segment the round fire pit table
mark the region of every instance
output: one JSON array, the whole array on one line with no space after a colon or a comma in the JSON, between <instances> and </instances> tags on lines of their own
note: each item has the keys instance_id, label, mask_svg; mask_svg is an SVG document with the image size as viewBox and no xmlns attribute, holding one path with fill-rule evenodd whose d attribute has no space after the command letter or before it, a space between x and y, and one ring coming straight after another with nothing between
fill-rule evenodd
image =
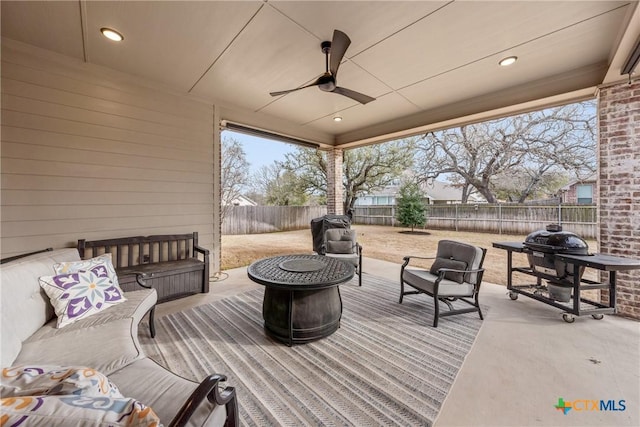
<instances>
[{"instance_id":1,"label":"round fire pit table","mask_svg":"<svg viewBox=\"0 0 640 427\"><path fill-rule=\"evenodd\" d=\"M263 305L264 328L267 333L274 338L289 345L305 343L325 337L335 332L339 328L342 311L342 303L338 285L352 279L355 273L354 265L335 258L323 256L322 255L290 255L261 259L251 264L248 269L248 277L255 282L265 286Z\"/></svg>"}]
</instances>

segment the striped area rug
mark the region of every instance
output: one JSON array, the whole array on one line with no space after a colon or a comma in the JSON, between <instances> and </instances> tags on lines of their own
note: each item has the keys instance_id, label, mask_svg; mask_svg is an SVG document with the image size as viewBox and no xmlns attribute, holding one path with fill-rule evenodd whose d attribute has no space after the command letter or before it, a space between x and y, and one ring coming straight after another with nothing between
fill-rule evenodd
<instances>
[{"instance_id":1,"label":"striped area rug","mask_svg":"<svg viewBox=\"0 0 640 427\"><path fill-rule=\"evenodd\" d=\"M364 426L381 425L431 426L465 358L472 346L482 322L476 313L453 316L440 320L438 328L431 328L433 309L432 301L424 295L405 297L403 304L398 304L399 284L365 274L362 287L357 287L357 279L340 286L343 303L343 312L340 329L329 337L311 343L289 347L265 336L261 309L263 290L257 289L157 319L157 337L152 341L145 332L139 335L146 354L175 373L200 382L209 372L227 374L229 384L237 388L241 423L248 426L284 425L291 426L348 425Z\"/></svg>"}]
</instances>

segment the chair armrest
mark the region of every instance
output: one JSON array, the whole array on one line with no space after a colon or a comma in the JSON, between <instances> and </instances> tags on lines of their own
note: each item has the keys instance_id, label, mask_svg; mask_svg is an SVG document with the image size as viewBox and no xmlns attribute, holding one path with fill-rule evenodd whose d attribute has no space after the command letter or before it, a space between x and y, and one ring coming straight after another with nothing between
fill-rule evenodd
<instances>
[{"instance_id":1,"label":"chair armrest","mask_svg":"<svg viewBox=\"0 0 640 427\"><path fill-rule=\"evenodd\" d=\"M221 382L226 380L226 376L215 374L207 377L202 381L186 401L173 419L167 427L182 427L187 425L189 420L196 410L206 397L209 402L217 406L222 405L226 405L227 414L227 418L225 422L225 427L236 427L239 421L235 387L226 387L221 391L219 388Z\"/></svg>"},{"instance_id":2,"label":"chair armrest","mask_svg":"<svg viewBox=\"0 0 640 427\"><path fill-rule=\"evenodd\" d=\"M430 259L434 259L437 257L431 257L413 256L407 256L403 257L404 264L402 265L404 266L408 265L411 259L423 259L425 260Z\"/></svg>"},{"instance_id":3,"label":"chair armrest","mask_svg":"<svg viewBox=\"0 0 640 427\"><path fill-rule=\"evenodd\" d=\"M200 246L196 245L194 245L193 249L194 253L194 257L196 252L202 254L204 258L204 262L207 263L208 263L209 250Z\"/></svg>"}]
</instances>

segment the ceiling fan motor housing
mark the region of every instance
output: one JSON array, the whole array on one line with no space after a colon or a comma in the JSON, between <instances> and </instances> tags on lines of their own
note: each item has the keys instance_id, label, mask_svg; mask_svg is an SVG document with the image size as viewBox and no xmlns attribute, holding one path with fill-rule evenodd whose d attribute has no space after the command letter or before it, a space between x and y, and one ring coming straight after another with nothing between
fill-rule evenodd
<instances>
[{"instance_id":1,"label":"ceiling fan motor housing","mask_svg":"<svg viewBox=\"0 0 640 427\"><path fill-rule=\"evenodd\" d=\"M318 80L318 86L321 90L330 92L334 90L336 87L335 79L334 76L329 73L331 72L326 72L325 74L321 76Z\"/></svg>"}]
</instances>

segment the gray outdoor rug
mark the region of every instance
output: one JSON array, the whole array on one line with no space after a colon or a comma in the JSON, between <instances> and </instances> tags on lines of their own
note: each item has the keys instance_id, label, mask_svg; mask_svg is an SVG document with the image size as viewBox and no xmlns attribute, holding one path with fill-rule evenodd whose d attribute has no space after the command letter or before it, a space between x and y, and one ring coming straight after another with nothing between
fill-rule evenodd
<instances>
[{"instance_id":1,"label":"gray outdoor rug","mask_svg":"<svg viewBox=\"0 0 640 427\"><path fill-rule=\"evenodd\" d=\"M263 329L262 308L263 289L254 290L157 319L157 334L155 340L149 338L145 327L141 327L140 339L146 354L175 373L200 382L209 373L227 374L229 385L235 386L239 400L239 413L242 424L252 426L285 425L293 426L346 425L368 426L377 425L432 425L457 374L474 341L482 322L476 313L459 315L441 319L438 328L432 328L433 302L426 295L406 296L402 305L398 304L399 283L364 274L362 287L357 287L357 279L339 286L343 302L343 312L340 329L331 336L311 343L289 347L266 336Z\"/></svg>"}]
</instances>

